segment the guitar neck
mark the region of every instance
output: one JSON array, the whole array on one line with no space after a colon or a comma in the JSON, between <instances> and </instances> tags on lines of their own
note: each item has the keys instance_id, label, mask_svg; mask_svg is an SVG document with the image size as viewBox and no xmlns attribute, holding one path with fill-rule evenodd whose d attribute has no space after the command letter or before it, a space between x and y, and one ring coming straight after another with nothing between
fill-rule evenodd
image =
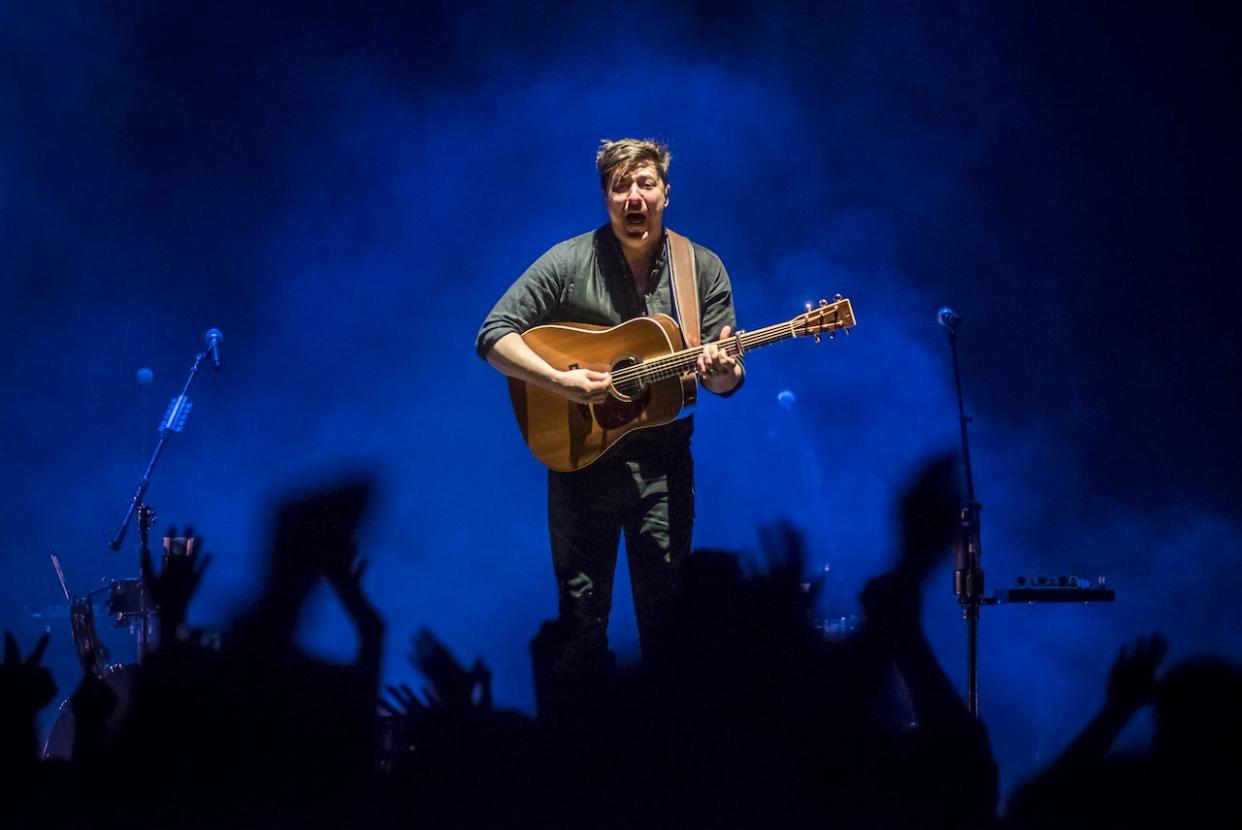
<instances>
[{"instance_id":1,"label":"guitar neck","mask_svg":"<svg viewBox=\"0 0 1242 830\"><path fill-rule=\"evenodd\" d=\"M642 382L650 382L680 376L693 371L699 357L704 351L703 345L679 351L615 372L614 380L638 380ZM807 334L798 334L796 319L750 331L740 332L714 344L730 357L736 357L760 347Z\"/></svg>"}]
</instances>

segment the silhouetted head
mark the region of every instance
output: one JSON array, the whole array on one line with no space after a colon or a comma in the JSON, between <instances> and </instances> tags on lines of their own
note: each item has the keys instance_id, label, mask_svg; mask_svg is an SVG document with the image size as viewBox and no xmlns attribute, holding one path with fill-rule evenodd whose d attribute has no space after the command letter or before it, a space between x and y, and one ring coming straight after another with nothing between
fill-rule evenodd
<instances>
[{"instance_id":1,"label":"silhouetted head","mask_svg":"<svg viewBox=\"0 0 1242 830\"><path fill-rule=\"evenodd\" d=\"M1220 657L1204 656L1177 663L1158 683L1155 698L1155 733L1153 737L1153 752L1164 760L1180 765L1200 763L1213 764L1226 757L1237 758L1242 738L1242 666Z\"/></svg>"}]
</instances>

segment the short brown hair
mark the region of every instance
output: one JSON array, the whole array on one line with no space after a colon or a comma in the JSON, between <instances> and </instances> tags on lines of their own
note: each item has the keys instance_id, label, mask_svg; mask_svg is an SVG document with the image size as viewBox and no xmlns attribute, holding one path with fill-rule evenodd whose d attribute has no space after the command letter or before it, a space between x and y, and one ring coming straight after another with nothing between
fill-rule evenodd
<instances>
[{"instance_id":1,"label":"short brown hair","mask_svg":"<svg viewBox=\"0 0 1242 830\"><path fill-rule=\"evenodd\" d=\"M617 140L602 139L596 155L596 163L602 189L607 193L614 178L645 164L653 165L664 183L668 184L668 171L671 160L671 153L666 145L653 139L624 138Z\"/></svg>"}]
</instances>

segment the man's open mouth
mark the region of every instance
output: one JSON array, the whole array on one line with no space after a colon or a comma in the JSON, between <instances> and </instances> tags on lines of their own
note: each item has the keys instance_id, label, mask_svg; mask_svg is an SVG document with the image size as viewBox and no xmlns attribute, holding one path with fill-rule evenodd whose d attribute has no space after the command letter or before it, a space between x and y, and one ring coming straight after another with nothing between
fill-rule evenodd
<instances>
[{"instance_id":1,"label":"man's open mouth","mask_svg":"<svg viewBox=\"0 0 1242 830\"><path fill-rule=\"evenodd\" d=\"M637 212L630 212L625 215L626 223L632 225L640 225L645 223L646 219L645 213Z\"/></svg>"}]
</instances>

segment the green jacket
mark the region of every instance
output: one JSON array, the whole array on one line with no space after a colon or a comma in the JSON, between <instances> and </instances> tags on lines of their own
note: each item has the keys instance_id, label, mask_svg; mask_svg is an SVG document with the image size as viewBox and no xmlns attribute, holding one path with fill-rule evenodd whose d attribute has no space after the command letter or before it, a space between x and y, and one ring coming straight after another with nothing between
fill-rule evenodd
<instances>
[{"instance_id":1,"label":"green jacket","mask_svg":"<svg viewBox=\"0 0 1242 830\"><path fill-rule=\"evenodd\" d=\"M534 326L558 322L584 323L611 326L641 316L664 312L676 319L670 294L667 235L662 251L653 264L654 279L648 279L648 293L640 298L611 227L607 224L598 229L559 243L536 260L507 290L484 320L476 339L476 352L484 358L498 339L512 332L522 333ZM714 341L725 324L737 329L729 275L717 255L705 247L693 243L699 292L702 343Z\"/></svg>"}]
</instances>

